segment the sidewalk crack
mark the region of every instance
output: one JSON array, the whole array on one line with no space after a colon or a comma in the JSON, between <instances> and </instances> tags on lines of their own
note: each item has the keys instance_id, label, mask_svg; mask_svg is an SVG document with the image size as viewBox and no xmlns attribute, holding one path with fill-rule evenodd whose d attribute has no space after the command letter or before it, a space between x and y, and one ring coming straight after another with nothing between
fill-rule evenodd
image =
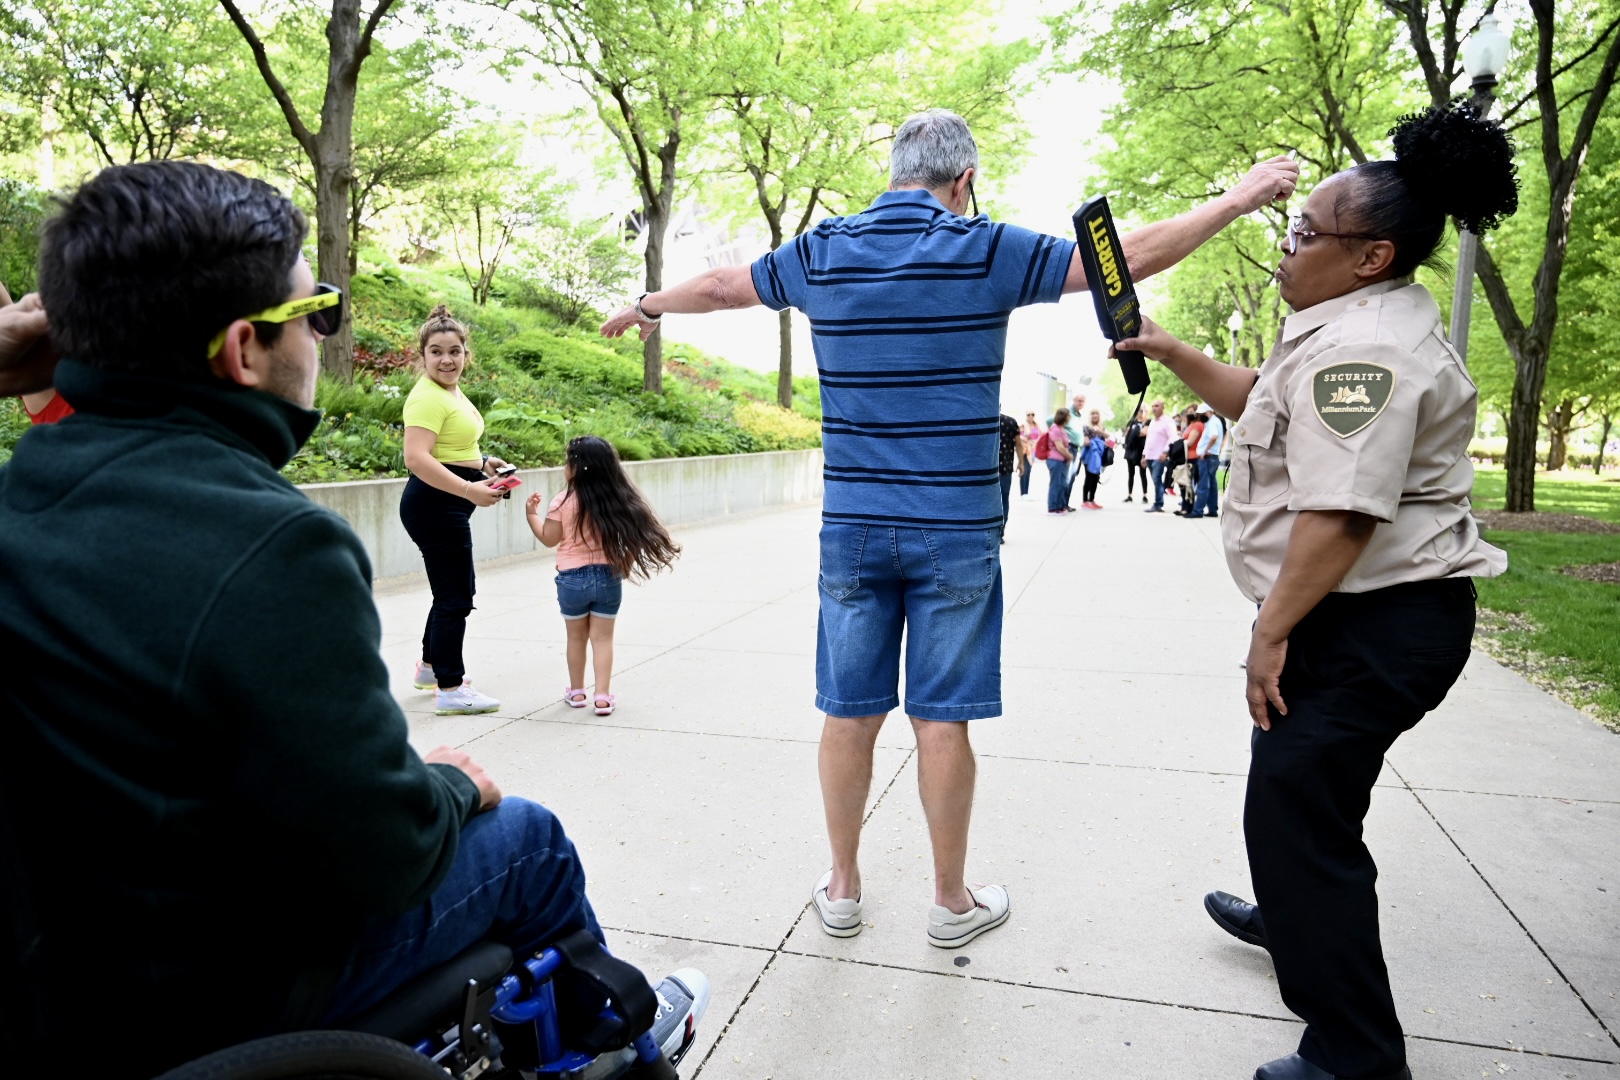
<instances>
[{"instance_id":1,"label":"sidewalk crack","mask_svg":"<svg viewBox=\"0 0 1620 1080\"><path fill-rule=\"evenodd\" d=\"M807 901L771 953L768 959L727 1020L723 1028L692 1074L692 1080L697 1080L749 1002L765 976L775 964L778 958L786 952L786 944L813 905ZM912 747L901 762L863 819L862 824L863 832L917 751Z\"/></svg>"},{"instance_id":2,"label":"sidewalk crack","mask_svg":"<svg viewBox=\"0 0 1620 1080\"><path fill-rule=\"evenodd\" d=\"M1538 939L1446 827L1418 792L1386 757L1385 764L1393 772L1470 868L1535 947L1616 1048L1620 1048L1620 1039Z\"/></svg>"}]
</instances>

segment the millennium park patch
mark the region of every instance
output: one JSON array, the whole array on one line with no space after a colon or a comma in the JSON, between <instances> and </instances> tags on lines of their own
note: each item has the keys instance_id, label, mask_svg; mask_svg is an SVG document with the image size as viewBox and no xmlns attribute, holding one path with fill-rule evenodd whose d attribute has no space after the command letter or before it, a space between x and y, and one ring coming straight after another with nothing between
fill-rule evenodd
<instances>
[{"instance_id":1,"label":"millennium park patch","mask_svg":"<svg viewBox=\"0 0 1620 1080\"><path fill-rule=\"evenodd\" d=\"M1332 365L1319 370L1312 377L1313 405L1318 416L1328 428L1342 439L1353 435L1370 425L1384 410L1391 400L1396 376L1393 370L1380 364L1349 362Z\"/></svg>"}]
</instances>

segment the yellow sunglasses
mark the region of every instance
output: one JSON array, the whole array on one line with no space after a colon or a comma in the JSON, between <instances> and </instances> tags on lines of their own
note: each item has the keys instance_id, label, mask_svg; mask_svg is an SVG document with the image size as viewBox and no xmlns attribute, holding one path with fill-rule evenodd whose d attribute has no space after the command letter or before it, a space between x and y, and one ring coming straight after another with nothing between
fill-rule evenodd
<instances>
[{"instance_id":1,"label":"yellow sunglasses","mask_svg":"<svg viewBox=\"0 0 1620 1080\"><path fill-rule=\"evenodd\" d=\"M342 324L344 312L344 292L337 286L325 283L316 283L314 295L285 303L242 318L249 322L285 323L308 315L312 330L324 337L334 335ZM207 356L211 359L221 352L229 327L219 332L210 342Z\"/></svg>"}]
</instances>

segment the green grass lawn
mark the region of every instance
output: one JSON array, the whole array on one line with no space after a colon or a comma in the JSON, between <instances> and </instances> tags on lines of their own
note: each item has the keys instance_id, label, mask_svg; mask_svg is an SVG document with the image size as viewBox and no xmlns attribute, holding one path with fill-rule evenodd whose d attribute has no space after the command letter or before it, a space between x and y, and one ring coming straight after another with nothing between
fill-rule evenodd
<instances>
[{"instance_id":1,"label":"green grass lawn","mask_svg":"<svg viewBox=\"0 0 1620 1080\"><path fill-rule=\"evenodd\" d=\"M1476 581L1482 607L1507 618L1493 619L1482 611L1482 624L1495 624L1489 634L1517 669L1545 677L1560 696L1578 706L1590 705L1611 727L1620 722L1620 585L1583 581L1558 572L1564 566L1620 561L1620 535L1580 535L1490 530L1485 539L1508 552L1511 568L1501 577Z\"/></svg>"},{"instance_id":2,"label":"green grass lawn","mask_svg":"<svg viewBox=\"0 0 1620 1080\"><path fill-rule=\"evenodd\" d=\"M1509 552L1509 570L1502 577L1478 580L1482 631L1497 657L1578 707L1584 707L1620 731L1620 585L1586 581L1560 573L1562 567L1620 561L1620 535L1555 534L1549 532L1488 530L1485 539ZM1581 515L1620 524L1620 476L1567 471L1555 474L1537 473L1535 496L1537 511ZM1481 510L1502 509L1507 480L1503 469L1478 466L1472 501Z\"/></svg>"},{"instance_id":3,"label":"green grass lawn","mask_svg":"<svg viewBox=\"0 0 1620 1080\"><path fill-rule=\"evenodd\" d=\"M1566 471L1556 473L1537 473L1535 487L1535 506L1538 511L1580 514L1614 522L1620 522L1620 472L1612 470L1600 476L1589 471ZM1505 471L1499 467L1477 466L1473 493L1474 506L1483 510L1501 510L1505 501L1506 483Z\"/></svg>"}]
</instances>

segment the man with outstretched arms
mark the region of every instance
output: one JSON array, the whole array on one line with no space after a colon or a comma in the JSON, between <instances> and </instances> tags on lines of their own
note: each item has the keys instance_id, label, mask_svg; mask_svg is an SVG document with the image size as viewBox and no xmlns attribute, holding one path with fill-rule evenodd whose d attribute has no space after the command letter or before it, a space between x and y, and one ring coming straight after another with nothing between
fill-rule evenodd
<instances>
[{"instance_id":1,"label":"man with outstretched arms","mask_svg":"<svg viewBox=\"0 0 1620 1080\"><path fill-rule=\"evenodd\" d=\"M1000 716L1001 575L999 562L998 415L1007 323L1013 309L1088 288L1074 242L967 214L979 165L976 145L962 117L935 109L909 118L893 138L889 190L859 214L829 219L748 267L720 266L674 287L644 295L606 321L603 334L649 333L663 315L763 305L798 308L810 321L822 392L825 469L817 662L817 707L827 714L818 759L833 861L812 892L825 931L844 938L860 933L863 900L857 855L877 733L899 698L902 630L907 631L905 708L918 741L919 785L934 848L935 894L926 932L931 945L954 949L1006 921L1011 906L1000 885L968 888L963 877L976 768L965 721ZM1138 279L1172 266L1237 218L1292 193L1298 168L1280 157L1255 166L1235 189L1182 216L1139 229L1123 239L1128 264ZM1089 305L1075 317L1090 322Z\"/></svg>"}]
</instances>

